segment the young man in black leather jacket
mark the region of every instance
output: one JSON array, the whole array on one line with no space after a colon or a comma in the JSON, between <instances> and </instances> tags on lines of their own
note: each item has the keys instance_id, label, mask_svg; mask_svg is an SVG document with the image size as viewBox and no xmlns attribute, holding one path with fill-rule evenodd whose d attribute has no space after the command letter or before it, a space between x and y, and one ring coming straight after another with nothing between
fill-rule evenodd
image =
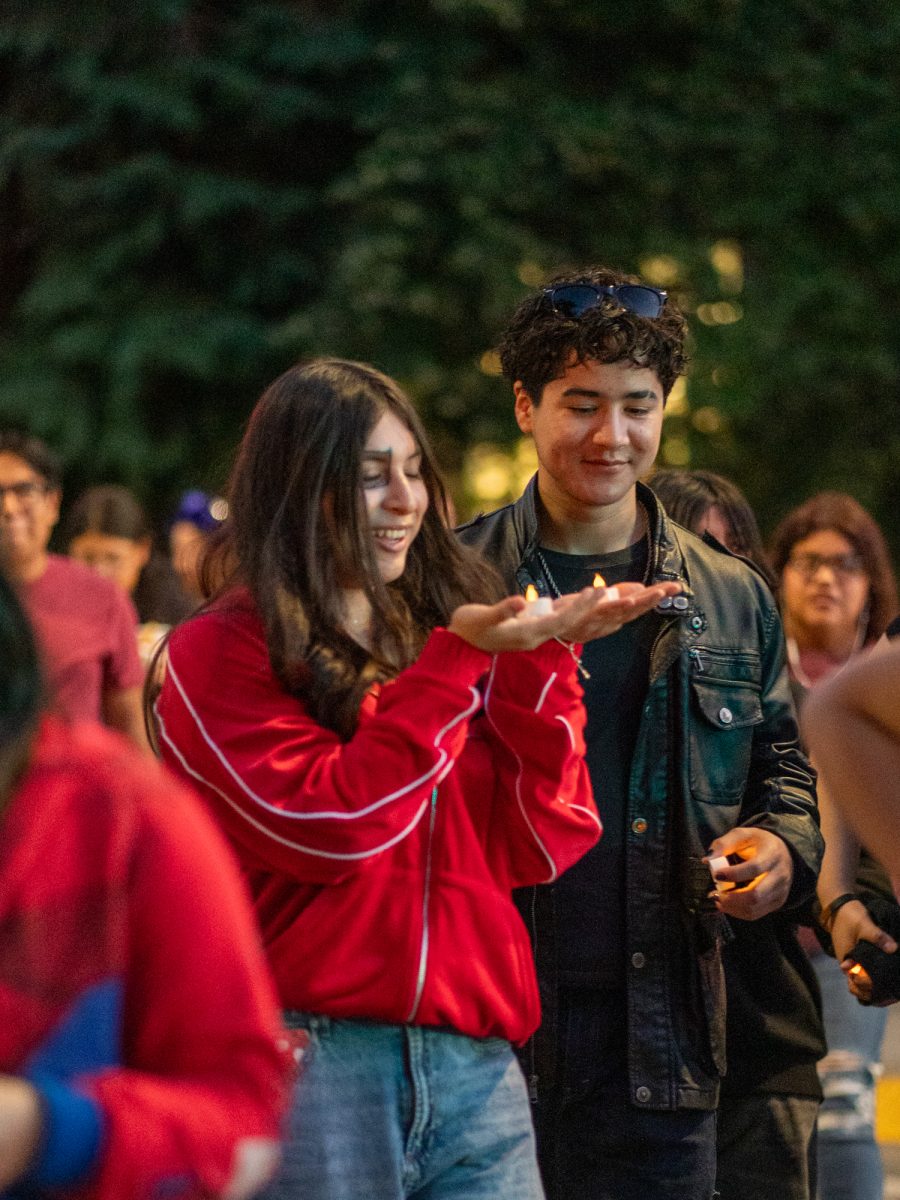
<instances>
[{"instance_id":1,"label":"young man in black leather jacket","mask_svg":"<svg viewBox=\"0 0 900 1200\"><path fill-rule=\"evenodd\" d=\"M549 1200L711 1200L715 1186L716 1103L725 1066L725 1005L721 950L734 922L757 922L768 914L799 905L813 894L821 853L813 773L800 748L785 668L782 630L772 595L751 567L670 523L657 499L638 480L650 470L659 447L665 399L683 368L684 319L664 293L599 267L556 280L520 305L500 344L501 363L514 389L517 422L536 442L539 470L518 502L464 526L459 535L502 570L508 584L552 595L577 590L599 573L610 585L627 580L677 580L683 593L603 642L588 643L581 652L589 720L587 759L606 832L599 845L552 886L529 890L519 901L534 942L544 1008L544 1025L523 1056L535 1106L540 1159ZM759 985L773 1018L795 999L776 934L759 925ZM765 1108L769 1129L789 1141L809 1136L817 1100L805 1106ZM820 1056L820 1045L796 1045L797 1063ZM712 891L708 858L729 859L716 865L718 887Z\"/></svg>"}]
</instances>

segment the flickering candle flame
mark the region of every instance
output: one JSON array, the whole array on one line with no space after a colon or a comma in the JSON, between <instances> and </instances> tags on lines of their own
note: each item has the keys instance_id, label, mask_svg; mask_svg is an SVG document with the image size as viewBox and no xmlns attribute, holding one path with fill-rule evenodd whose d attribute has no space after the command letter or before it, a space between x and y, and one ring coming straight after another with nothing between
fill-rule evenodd
<instances>
[{"instance_id":1,"label":"flickering candle flame","mask_svg":"<svg viewBox=\"0 0 900 1200\"><path fill-rule=\"evenodd\" d=\"M619 590L615 587L607 587L605 580L600 572L596 572L594 576L592 585L594 589L604 589L603 600L615 601L619 599Z\"/></svg>"},{"instance_id":2,"label":"flickering candle flame","mask_svg":"<svg viewBox=\"0 0 900 1200\"><path fill-rule=\"evenodd\" d=\"M550 616L553 612L553 599L549 596L540 596L535 586L530 583L526 586L525 595L527 606L523 613L530 617Z\"/></svg>"}]
</instances>

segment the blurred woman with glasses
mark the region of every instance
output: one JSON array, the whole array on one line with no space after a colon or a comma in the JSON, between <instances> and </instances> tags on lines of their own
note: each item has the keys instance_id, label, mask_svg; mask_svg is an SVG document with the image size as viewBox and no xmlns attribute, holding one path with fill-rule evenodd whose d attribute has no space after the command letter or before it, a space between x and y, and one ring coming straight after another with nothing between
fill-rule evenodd
<instances>
[{"instance_id":1,"label":"blurred woman with glasses","mask_svg":"<svg viewBox=\"0 0 900 1200\"><path fill-rule=\"evenodd\" d=\"M873 923L862 901L851 898L858 890L859 849L829 802L826 788L819 786L823 833L833 852L827 855L819 885L820 923L832 939L837 959L809 947L822 992L828 1054L818 1066L825 1096L820 1113L818 1131L820 1195L825 1200L881 1200L883 1186L880 1156L874 1133L874 1094L886 1017L883 1009L861 1006L851 994L839 964L861 937L888 949L894 945ZM857 653L878 640L897 611L897 588L885 540L875 521L850 495L825 491L814 496L785 517L772 536L771 560L778 579L792 683L799 706L807 691L835 674ZM866 864L866 872L878 876L876 864Z\"/></svg>"}]
</instances>

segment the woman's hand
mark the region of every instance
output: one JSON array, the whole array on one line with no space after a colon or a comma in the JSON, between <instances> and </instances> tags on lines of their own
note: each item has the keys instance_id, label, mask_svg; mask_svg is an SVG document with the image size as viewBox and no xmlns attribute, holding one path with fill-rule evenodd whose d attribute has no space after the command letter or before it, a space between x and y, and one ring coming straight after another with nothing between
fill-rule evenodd
<instances>
[{"instance_id":1,"label":"woman's hand","mask_svg":"<svg viewBox=\"0 0 900 1200\"><path fill-rule=\"evenodd\" d=\"M581 593L563 596L554 601L554 613L561 612L566 615L566 625L557 635L569 641L583 643L615 633L625 624L643 615L658 605L664 597L678 595L682 589L675 583L663 583L648 587L638 582L626 582L615 585L618 599L609 598L607 589L585 588ZM583 609L574 603L579 597L588 601Z\"/></svg>"},{"instance_id":2,"label":"woman's hand","mask_svg":"<svg viewBox=\"0 0 900 1200\"><path fill-rule=\"evenodd\" d=\"M617 584L619 599L608 599L604 589L586 588L579 592L554 599L552 612L544 615L531 615L528 602L521 596L511 596L493 605L470 604L461 606L453 612L449 625L450 630L474 646L489 653L532 649L553 637L568 642L584 642L614 633L626 623L644 614L657 605L664 596L678 594L678 584L668 583L646 587L639 583Z\"/></svg>"},{"instance_id":3,"label":"woman's hand","mask_svg":"<svg viewBox=\"0 0 900 1200\"><path fill-rule=\"evenodd\" d=\"M37 1149L42 1129L41 1111L36 1090L23 1079L8 1075L0 1075L0 1189L3 1193L22 1176L28 1167Z\"/></svg>"}]
</instances>

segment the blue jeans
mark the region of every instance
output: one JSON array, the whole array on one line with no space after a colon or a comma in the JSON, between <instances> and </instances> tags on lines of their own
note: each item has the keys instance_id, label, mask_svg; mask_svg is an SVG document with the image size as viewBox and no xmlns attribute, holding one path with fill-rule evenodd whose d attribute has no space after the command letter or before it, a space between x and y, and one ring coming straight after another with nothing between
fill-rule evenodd
<instances>
[{"instance_id":1,"label":"blue jeans","mask_svg":"<svg viewBox=\"0 0 900 1200\"><path fill-rule=\"evenodd\" d=\"M307 1028L310 1038L297 1079L282 1170L259 1200L503 1200L543 1200L524 1077L508 1042L497 1038L475 1039L444 1030L329 1019L323 1016L288 1013L288 1026Z\"/></svg>"},{"instance_id":2,"label":"blue jeans","mask_svg":"<svg viewBox=\"0 0 900 1200\"><path fill-rule=\"evenodd\" d=\"M557 1045L557 1077L552 1087L540 1089L535 1111L540 1166L549 1200L711 1200L714 1194L716 1159L716 1112L688 1109L658 1111L639 1108L631 1101L627 1055L626 1000L624 991L566 987L559 992L559 1039Z\"/></svg>"},{"instance_id":3,"label":"blue jeans","mask_svg":"<svg viewBox=\"0 0 900 1200\"><path fill-rule=\"evenodd\" d=\"M818 1065L824 1096L817 1125L819 1193L821 1200L881 1200L883 1189L882 1163L874 1131L875 1082L880 1070L881 1047L887 1018L886 1009L863 1006L849 993L845 976L835 960L823 953L811 957L821 987L828 1054Z\"/></svg>"}]
</instances>

